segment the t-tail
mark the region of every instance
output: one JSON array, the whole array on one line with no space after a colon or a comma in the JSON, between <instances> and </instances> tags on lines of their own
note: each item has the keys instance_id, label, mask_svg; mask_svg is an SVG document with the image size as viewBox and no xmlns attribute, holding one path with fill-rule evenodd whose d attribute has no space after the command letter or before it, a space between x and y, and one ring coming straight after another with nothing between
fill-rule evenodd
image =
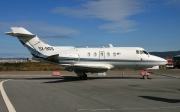
<instances>
[{"instance_id":1,"label":"t-tail","mask_svg":"<svg viewBox=\"0 0 180 112\"><path fill-rule=\"evenodd\" d=\"M17 37L22 44L28 49L33 56L35 58L39 58L53 62L59 62L59 56L58 51L60 50L64 50L70 48L68 47L54 47L49 45L45 43L35 35L28 31L22 27L11 27L12 31L10 32L6 32L5 34Z\"/></svg>"}]
</instances>

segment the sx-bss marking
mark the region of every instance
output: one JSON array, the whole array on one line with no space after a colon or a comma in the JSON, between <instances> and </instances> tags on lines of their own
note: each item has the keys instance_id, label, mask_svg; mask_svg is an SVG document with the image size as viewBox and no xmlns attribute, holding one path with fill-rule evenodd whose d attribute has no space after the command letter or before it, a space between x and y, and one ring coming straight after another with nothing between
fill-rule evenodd
<instances>
[{"instance_id":1,"label":"sx-bss marking","mask_svg":"<svg viewBox=\"0 0 180 112\"><path fill-rule=\"evenodd\" d=\"M40 51L46 50L47 51L54 51L54 48L52 47L38 47Z\"/></svg>"}]
</instances>

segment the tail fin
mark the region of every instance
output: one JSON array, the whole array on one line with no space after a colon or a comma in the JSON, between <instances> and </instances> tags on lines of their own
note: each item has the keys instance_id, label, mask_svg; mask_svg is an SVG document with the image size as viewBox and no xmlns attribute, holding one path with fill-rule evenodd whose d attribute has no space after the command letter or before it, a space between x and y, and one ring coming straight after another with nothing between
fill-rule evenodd
<instances>
[{"instance_id":1,"label":"tail fin","mask_svg":"<svg viewBox=\"0 0 180 112\"><path fill-rule=\"evenodd\" d=\"M40 57L45 58L49 56L54 55L54 51L55 49L51 46L45 43L41 40L35 35L31 33L22 27L11 27L12 31L13 32L6 32L5 34L17 37L22 44L26 47L27 47L27 48L34 57Z\"/></svg>"}]
</instances>

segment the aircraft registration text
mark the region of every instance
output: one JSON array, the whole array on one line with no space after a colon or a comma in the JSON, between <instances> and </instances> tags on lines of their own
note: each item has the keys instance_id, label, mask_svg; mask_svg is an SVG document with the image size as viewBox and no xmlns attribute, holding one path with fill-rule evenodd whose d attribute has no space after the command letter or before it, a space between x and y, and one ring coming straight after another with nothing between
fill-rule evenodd
<instances>
[{"instance_id":1,"label":"aircraft registration text","mask_svg":"<svg viewBox=\"0 0 180 112\"><path fill-rule=\"evenodd\" d=\"M54 51L54 48L52 47L38 47L40 51L46 50L47 51Z\"/></svg>"}]
</instances>

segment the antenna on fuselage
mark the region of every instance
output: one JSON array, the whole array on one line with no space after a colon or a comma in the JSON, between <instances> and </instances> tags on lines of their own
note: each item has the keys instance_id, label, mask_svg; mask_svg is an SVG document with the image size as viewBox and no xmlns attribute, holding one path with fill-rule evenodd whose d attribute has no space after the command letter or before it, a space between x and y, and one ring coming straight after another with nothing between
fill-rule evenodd
<instances>
[{"instance_id":1,"label":"antenna on fuselage","mask_svg":"<svg viewBox=\"0 0 180 112\"><path fill-rule=\"evenodd\" d=\"M113 48L113 45L111 44L108 45L110 46L108 47Z\"/></svg>"}]
</instances>

